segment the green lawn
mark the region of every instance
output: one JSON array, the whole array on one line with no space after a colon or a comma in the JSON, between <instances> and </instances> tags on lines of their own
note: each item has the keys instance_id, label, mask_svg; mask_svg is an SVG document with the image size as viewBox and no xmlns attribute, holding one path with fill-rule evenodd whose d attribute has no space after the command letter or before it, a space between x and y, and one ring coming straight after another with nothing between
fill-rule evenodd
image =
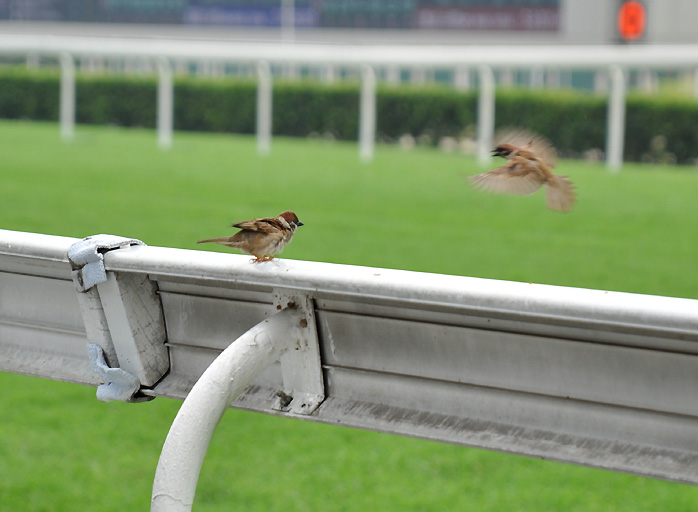
<instances>
[{"instance_id":1,"label":"green lawn","mask_svg":"<svg viewBox=\"0 0 698 512\"><path fill-rule=\"evenodd\" d=\"M292 258L698 298L696 225L698 217L698 172L692 168L627 165L620 174L611 175L601 166L563 160L558 169L577 183L580 202L569 215L546 210L542 193L524 198L489 195L469 188L462 176L480 171L471 158L424 148L409 152L379 145L374 163L360 164L354 144L275 139L270 157L257 157L252 137L176 133L172 151L159 152L153 131L79 127L74 144L60 144L57 125L0 121L0 228L82 237L100 232L140 238L148 244L225 251L217 246L196 246L196 239L232 233L229 223L293 208L305 224L282 256ZM694 511L698 488L454 446L229 410L219 426L203 468L194 509L200 511L243 509L254 511L541 511ZM180 402L160 399L144 404L99 403L90 388L0 373L0 511L99 510L147 510L158 454Z\"/></svg>"}]
</instances>

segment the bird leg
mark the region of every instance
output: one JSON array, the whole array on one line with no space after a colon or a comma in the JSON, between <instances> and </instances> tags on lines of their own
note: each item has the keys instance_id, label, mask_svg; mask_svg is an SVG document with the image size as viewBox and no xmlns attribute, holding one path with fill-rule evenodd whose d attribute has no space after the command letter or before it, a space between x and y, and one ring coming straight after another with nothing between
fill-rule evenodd
<instances>
[{"instance_id":1,"label":"bird leg","mask_svg":"<svg viewBox=\"0 0 698 512\"><path fill-rule=\"evenodd\" d=\"M263 256L254 255L254 259L251 261L254 263L258 263L263 262L270 261L274 259L274 255L261 255Z\"/></svg>"}]
</instances>

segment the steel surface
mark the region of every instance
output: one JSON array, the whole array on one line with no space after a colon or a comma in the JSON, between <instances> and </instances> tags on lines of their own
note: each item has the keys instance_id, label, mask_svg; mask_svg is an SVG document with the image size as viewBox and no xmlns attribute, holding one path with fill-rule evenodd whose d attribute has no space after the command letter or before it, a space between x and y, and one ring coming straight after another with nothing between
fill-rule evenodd
<instances>
[{"instance_id":1,"label":"steel surface","mask_svg":"<svg viewBox=\"0 0 698 512\"><path fill-rule=\"evenodd\" d=\"M210 363L236 338L275 313L279 295L305 297L313 307L326 398L311 416L278 410L278 391L285 389L282 365L276 362L255 379L232 405L238 408L551 459L684 482L698 484L698 398L698 301L694 300L292 260L253 264L247 256L136 245L104 254L106 271L156 281L166 326L170 368L166 376L144 394L183 399ZM91 370L86 349L87 339L65 252L75 239L0 230L0 366L3 370L94 385L101 381Z\"/></svg>"}]
</instances>

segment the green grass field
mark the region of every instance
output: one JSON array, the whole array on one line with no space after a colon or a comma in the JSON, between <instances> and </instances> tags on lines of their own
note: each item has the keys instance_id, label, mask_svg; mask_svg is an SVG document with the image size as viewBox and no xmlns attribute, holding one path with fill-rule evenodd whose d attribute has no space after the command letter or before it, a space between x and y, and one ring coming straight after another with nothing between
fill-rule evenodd
<instances>
[{"instance_id":1,"label":"green grass field","mask_svg":"<svg viewBox=\"0 0 698 512\"><path fill-rule=\"evenodd\" d=\"M60 144L57 125L0 121L0 228L81 237L101 232L138 238L151 245L226 251L218 246L196 246L196 239L232 233L229 223L293 208L304 223L282 257L684 297L698 298L696 223L698 216L698 172L691 168L629 165L613 176L599 165L562 161L558 171L570 175L578 187L579 203L569 215L546 211L541 193L524 198L489 195L469 188L462 176L480 171L471 158L424 148L408 152L379 145L374 163L360 164L355 144L275 139L271 156L259 158L251 137L177 133L172 151L158 152L153 131L79 126L75 143ZM194 510L205 511L240 509L255 511L538 511L694 511L698 488L461 447L228 410L218 428L202 470ZM161 447L180 402L162 399L143 404L99 403L92 388L0 373L0 511L148 510L153 475Z\"/></svg>"}]
</instances>

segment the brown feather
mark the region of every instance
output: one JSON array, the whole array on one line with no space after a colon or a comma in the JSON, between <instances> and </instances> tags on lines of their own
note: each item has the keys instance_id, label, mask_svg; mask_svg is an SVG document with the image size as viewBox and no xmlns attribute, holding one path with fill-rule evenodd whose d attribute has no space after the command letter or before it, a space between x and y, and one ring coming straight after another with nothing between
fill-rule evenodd
<instances>
[{"instance_id":1,"label":"brown feather","mask_svg":"<svg viewBox=\"0 0 698 512\"><path fill-rule=\"evenodd\" d=\"M496 142L495 146L505 144L509 144L516 147L528 150L546 163L551 168L555 168L557 164L557 153L552 143L545 137L525 129L515 128L501 130L495 137Z\"/></svg>"},{"instance_id":2,"label":"brown feather","mask_svg":"<svg viewBox=\"0 0 698 512\"><path fill-rule=\"evenodd\" d=\"M490 192L497 193L505 193L525 196L533 193L539 189L543 183L541 177L533 170L525 168L515 162L511 163L488 172L470 177L469 180L476 188Z\"/></svg>"},{"instance_id":3,"label":"brown feather","mask_svg":"<svg viewBox=\"0 0 698 512\"><path fill-rule=\"evenodd\" d=\"M257 231L267 233L273 233L280 229L283 229L283 224L276 218L260 218L236 223L231 226L249 231Z\"/></svg>"},{"instance_id":4,"label":"brown feather","mask_svg":"<svg viewBox=\"0 0 698 512\"><path fill-rule=\"evenodd\" d=\"M567 177L554 174L551 169L557 164L555 148L547 139L530 131L518 129L500 133L498 142L492 154L510 160L507 164L485 173L469 177L472 186L485 191L525 196L533 193L545 184L547 191L547 207L557 211L568 212L572 207L575 200L574 185Z\"/></svg>"},{"instance_id":5,"label":"brown feather","mask_svg":"<svg viewBox=\"0 0 698 512\"><path fill-rule=\"evenodd\" d=\"M549 182L547 186L547 195L546 199L547 207L555 211L566 212L570 211L575 201L575 185L569 180L568 176L556 175L556 179Z\"/></svg>"},{"instance_id":6,"label":"brown feather","mask_svg":"<svg viewBox=\"0 0 698 512\"><path fill-rule=\"evenodd\" d=\"M271 259L283 249L291 240L298 226L303 225L293 212L287 211L274 218L261 218L232 224L241 230L230 237L213 238L201 240L197 243L213 242L237 249L247 254L255 256L257 261L265 261Z\"/></svg>"},{"instance_id":7,"label":"brown feather","mask_svg":"<svg viewBox=\"0 0 698 512\"><path fill-rule=\"evenodd\" d=\"M211 242L218 243L225 243L229 241L231 237L219 237L221 238L217 238L203 239L196 242L199 243L207 243Z\"/></svg>"}]
</instances>

